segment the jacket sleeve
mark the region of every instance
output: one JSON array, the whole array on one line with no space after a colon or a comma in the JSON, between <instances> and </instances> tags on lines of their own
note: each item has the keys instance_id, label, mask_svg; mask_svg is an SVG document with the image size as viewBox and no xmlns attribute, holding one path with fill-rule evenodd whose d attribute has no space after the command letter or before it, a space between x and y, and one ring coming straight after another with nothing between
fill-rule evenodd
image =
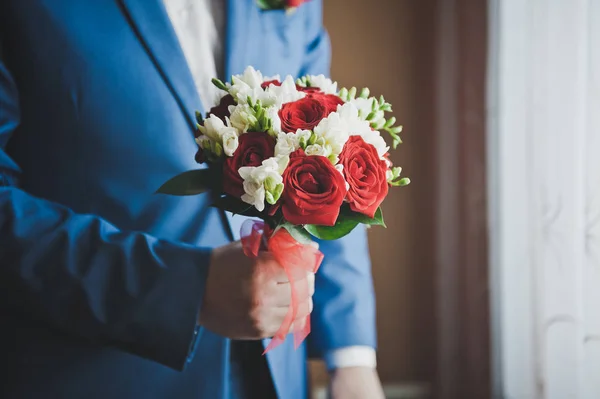
<instances>
[{"instance_id":1,"label":"jacket sleeve","mask_svg":"<svg viewBox=\"0 0 600 399\"><path fill-rule=\"evenodd\" d=\"M77 214L62 205L31 196L18 187L19 167L5 151L9 139L19 124L19 108L17 88L7 68L0 59L0 304L18 314L96 344L114 347L179 370L183 369L190 355L199 331L196 325L210 259L210 250L162 240L139 232L122 231L97 216Z\"/></svg>"},{"instance_id":2,"label":"jacket sleeve","mask_svg":"<svg viewBox=\"0 0 600 399\"><path fill-rule=\"evenodd\" d=\"M314 300L314 309L311 316L312 332L307 340L310 357L321 357L334 350L354 346L376 347L375 302L366 228L360 226L347 236L337 241L319 241L320 248L325 255L324 261L316 276ZM330 65L330 42L322 21L322 0L305 3L302 7L306 7L307 12L308 40L302 75L329 75Z\"/></svg>"}]
</instances>

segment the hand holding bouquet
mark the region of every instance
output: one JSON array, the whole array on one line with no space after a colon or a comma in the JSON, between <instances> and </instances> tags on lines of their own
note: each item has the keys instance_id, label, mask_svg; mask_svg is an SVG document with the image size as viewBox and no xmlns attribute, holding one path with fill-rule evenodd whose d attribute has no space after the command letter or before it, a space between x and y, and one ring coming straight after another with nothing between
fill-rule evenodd
<instances>
[{"instance_id":1,"label":"hand holding bouquet","mask_svg":"<svg viewBox=\"0 0 600 399\"><path fill-rule=\"evenodd\" d=\"M211 190L215 207L240 215L259 218L264 222L244 225L242 234L247 256L257 256L259 249L269 250L284 268L292 282L307 270L315 272L323 258L311 239L335 240L346 235L359 225L385 225L380 207L390 187L409 184L409 179L400 177L401 168L393 166L389 158L389 147L379 131L388 132L394 149L401 142L395 118L386 119L386 113L391 111L391 105L382 98L369 97L369 89L363 89L358 96L355 88L338 90L336 83L322 76L305 76L295 81L289 76L282 80L278 77L265 77L250 66L242 75L233 76L230 82L212 81L224 93L218 105L209 111L206 120L198 113L197 162L209 167L186 172L168 181L159 189L160 193L175 195L195 195ZM287 318L268 350L284 339L297 312L297 306L293 305ZM308 322L303 329L295 332L296 345L305 338L311 328ZM297 294L292 291L292 304Z\"/></svg>"}]
</instances>

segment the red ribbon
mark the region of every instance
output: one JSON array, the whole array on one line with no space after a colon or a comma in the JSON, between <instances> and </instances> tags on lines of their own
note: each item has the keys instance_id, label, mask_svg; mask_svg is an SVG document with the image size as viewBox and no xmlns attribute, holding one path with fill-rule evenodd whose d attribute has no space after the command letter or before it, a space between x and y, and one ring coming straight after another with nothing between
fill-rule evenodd
<instances>
[{"instance_id":1,"label":"red ribbon","mask_svg":"<svg viewBox=\"0 0 600 399\"><path fill-rule=\"evenodd\" d=\"M307 297L308 291L308 284L299 284L294 290L294 282L306 279L307 272L316 273L324 257L323 253L318 250L316 246L302 244L295 240L286 229L282 228L273 233L272 229L262 221L256 221L246 220L241 228L241 239L245 255L255 259L262 248L268 250L279 264L283 267L292 287L291 294L291 305L279 329L265 350L263 354L283 343L298 313L300 303L298 299ZM297 328L293 330L295 348L297 349L311 331L310 316L307 316L306 322L303 328Z\"/></svg>"}]
</instances>

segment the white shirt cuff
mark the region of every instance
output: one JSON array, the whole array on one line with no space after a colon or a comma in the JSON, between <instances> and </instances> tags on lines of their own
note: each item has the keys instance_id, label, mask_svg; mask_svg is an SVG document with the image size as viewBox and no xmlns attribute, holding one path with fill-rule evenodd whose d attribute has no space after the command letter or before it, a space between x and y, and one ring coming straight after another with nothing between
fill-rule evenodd
<instances>
[{"instance_id":1,"label":"white shirt cuff","mask_svg":"<svg viewBox=\"0 0 600 399\"><path fill-rule=\"evenodd\" d=\"M377 365L376 360L376 353L373 348L366 346L351 346L329 351L324 355L324 360L328 370L339 369L337 368L360 367L366 367L375 369Z\"/></svg>"}]
</instances>

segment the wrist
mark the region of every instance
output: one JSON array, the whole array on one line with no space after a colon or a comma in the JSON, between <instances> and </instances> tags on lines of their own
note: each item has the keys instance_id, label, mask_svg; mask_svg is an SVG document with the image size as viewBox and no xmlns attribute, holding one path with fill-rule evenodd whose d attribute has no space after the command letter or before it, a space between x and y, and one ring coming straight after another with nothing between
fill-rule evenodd
<instances>
[{"instance_id":1,"label":"wrist","mask_svg":"<svg viewBox=\"0 0 600 399\"><path fill-rule=\"evenodd\" d=\"M377 365L375 350L371 347L367 346L350 346L329 351L325 353L324 358L328 371L333 371L337 369L352 368L363 368L375 370Z\"/></svg>"}]
</instances>

